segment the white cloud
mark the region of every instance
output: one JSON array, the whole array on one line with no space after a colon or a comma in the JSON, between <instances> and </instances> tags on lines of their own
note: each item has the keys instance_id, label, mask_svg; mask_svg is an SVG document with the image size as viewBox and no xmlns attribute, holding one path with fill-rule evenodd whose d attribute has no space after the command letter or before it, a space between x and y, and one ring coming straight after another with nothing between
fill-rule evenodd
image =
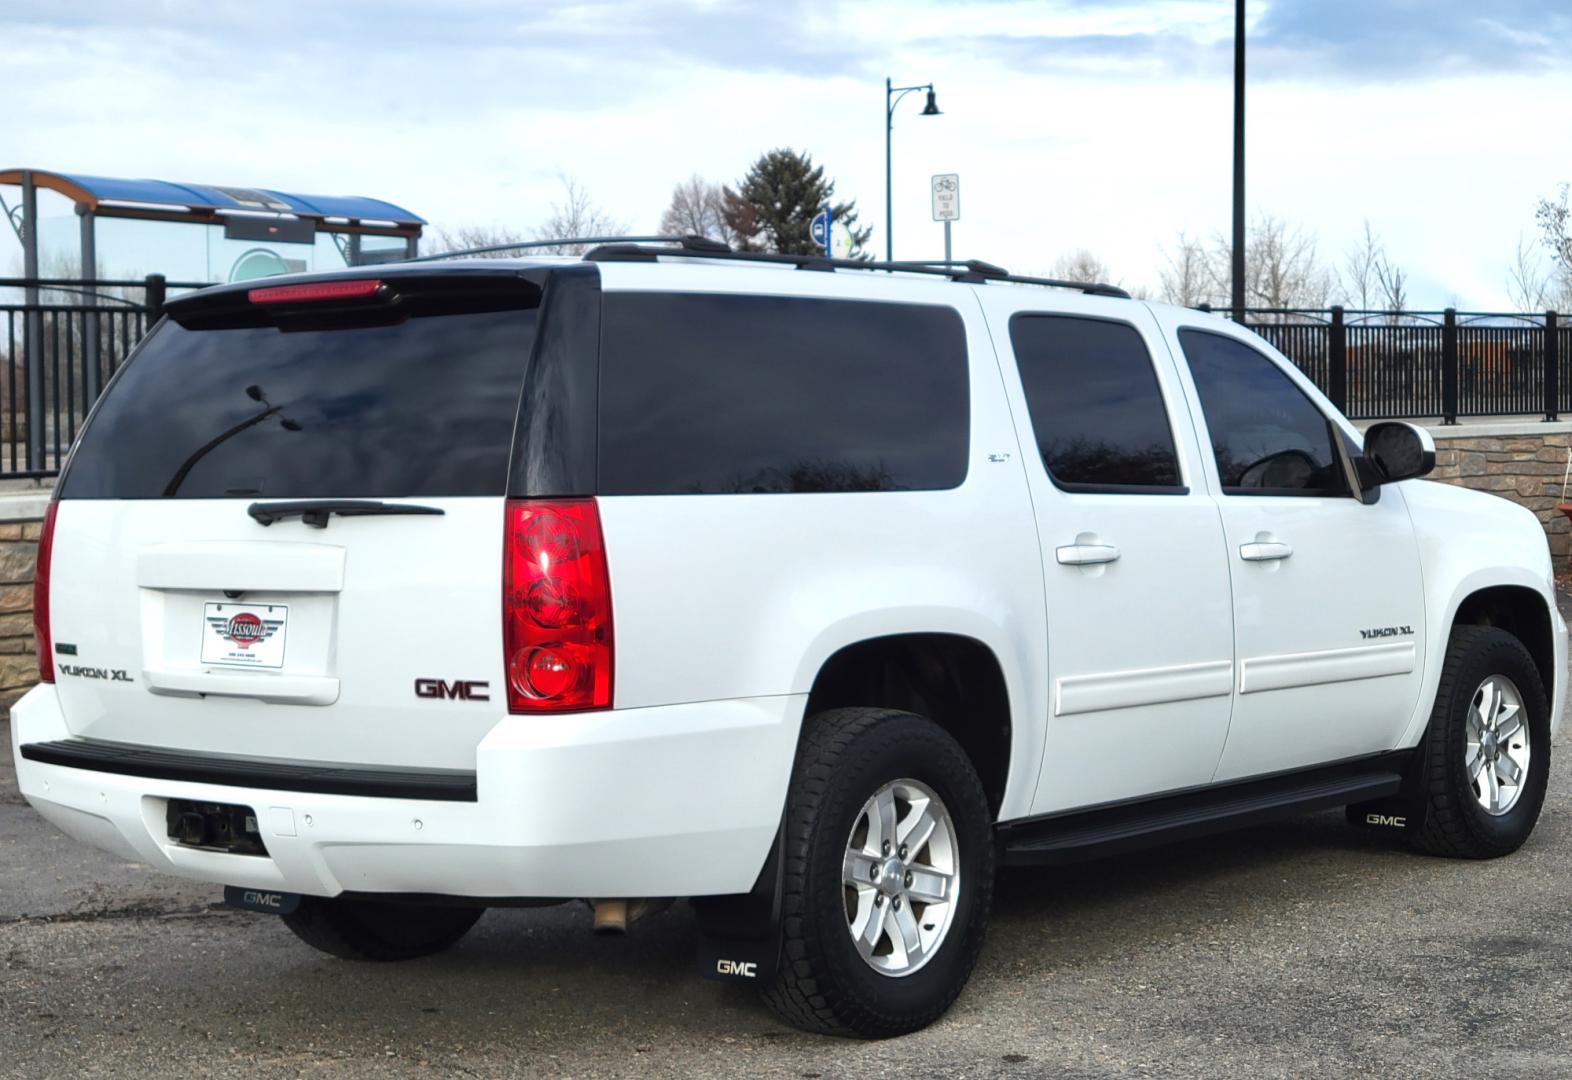
<instances>
[{"instance_id":1,"label":"white cloud","mask_svg":"<svg viewBox=\"0 0 1572 1080\"><path fill-rule=\"evenodd\" d=\"M385 197L442 224L500 222L525 227L544 218L562 172L576 176L615 217L652 228L676 181L693 173L734 181L760 151L783 145L810 150L883 237L883 77L936 84L944 116L924 119L910 97L895 125L897 255L937 255L941 234L927 212L927 176L961 172L964 219L955 227L957 253L1036 271L1077 246L1098 251L1128 283L1155 283L1164 246L1182 229L1206 235L1227 225L1230 198L1231 6L1224 0L1023 3L1004 0L842 3L653 2L274 5L18 2L0 15L8 56L7 165ZM1485 22L1457 0L1416 7L1408 0L1330 3L1252 2L1249 191L1252 208L1275 212L1319 234L1326 254L1338 257L1368 217L1415 280L1416 303L1502 306L1505 265L1539 198L1572 173L1555 141L1572 75L1540 60L1567 20L1548 3L1504 0Z\"/></svg>"}]
</instances>

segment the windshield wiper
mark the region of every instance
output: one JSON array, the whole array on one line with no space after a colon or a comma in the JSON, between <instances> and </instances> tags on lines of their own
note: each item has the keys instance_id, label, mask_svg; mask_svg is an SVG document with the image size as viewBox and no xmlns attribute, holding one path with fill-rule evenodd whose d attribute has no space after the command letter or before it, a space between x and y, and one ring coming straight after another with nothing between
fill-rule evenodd
<instances>
[{"instance_id":1,"label":"windshield wiper","mask_svg":"<svg viewBox=\"0 0 1572 1080\"><path fill-rule=\"evenodd\" d=\"M446 512L441 508L414 504L390 503L368 500L345 500L320 499L285 502L253 503L248 507L247 513L261 525L268 526L277 521L298 515L308 527L326 528L332 515L349 516L416 515L442 515Z\"/></svg>"}]
</instances>

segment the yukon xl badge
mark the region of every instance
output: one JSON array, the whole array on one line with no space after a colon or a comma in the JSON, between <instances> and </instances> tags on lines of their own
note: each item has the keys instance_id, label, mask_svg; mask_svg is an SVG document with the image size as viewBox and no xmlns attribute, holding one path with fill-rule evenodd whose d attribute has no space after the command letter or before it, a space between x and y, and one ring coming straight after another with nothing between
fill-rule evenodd
<instances>
[{"instance_id":1,"label":"yukon xl badge","mask_svg":"<svg viewBox=\"0 0 1572 1080\"><path fill-rule=\"evenodd\" d=\"M1366 640L1400 636L1411 636L1415 633L1410 626L1395 626L1359 630L1361 637Z\"/></svg>"},{"instance_id":2,"label":"yukon xl badge","mask_svg":"<svg viewBox=\"0 0 1572 1080\"><path fill-rule=\"evenodd\" d=\"M217 635L242 650L271 637L282 624L282 620L264 620L249 612L241 612L231 617L209 616L208 621Z\"/></svg>"},{"instance_id":3,"label":"yukon xl badge","mask_svg":"<svg viewBox=\"0 0 1572 1080\"><path fill-rule=\"evenodd\" d=\"M110 681L133 682L126 669L109 669L69 664L58 664L57 669L60 673L74 677Z\"/></svg>"}]
</instances>

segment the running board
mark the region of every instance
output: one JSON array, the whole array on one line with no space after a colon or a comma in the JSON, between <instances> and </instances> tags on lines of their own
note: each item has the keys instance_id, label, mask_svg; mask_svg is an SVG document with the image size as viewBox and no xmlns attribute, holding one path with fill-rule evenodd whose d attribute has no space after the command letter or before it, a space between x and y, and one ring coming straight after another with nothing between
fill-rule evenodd
<instances>
[{"instance_id":1,"label":"running board","mask_svg":"<svg viewBox=\"0 0 1572 1080\"><path fill-rule=\"evenodd\" d=\"M996 830L1002 865L1047 865L1077 861L1285 819L1308 813L1398 795L1413 751L1401 751L1326 767L1190 790L1177 794L1001 824Z\"/></svg>"}]
</instances>

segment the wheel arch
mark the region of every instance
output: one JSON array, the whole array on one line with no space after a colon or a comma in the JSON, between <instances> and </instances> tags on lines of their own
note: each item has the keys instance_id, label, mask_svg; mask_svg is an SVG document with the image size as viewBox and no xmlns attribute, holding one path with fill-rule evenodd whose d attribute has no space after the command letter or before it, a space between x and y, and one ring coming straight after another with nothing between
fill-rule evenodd
<instances>
[{"instance_id":1,"label":"wheel arch","mask_svg":"<svg viewBox=\"0 0 1572 1080\"><path fill-rule=\"evenodd\" d=\"M1017 734L1012 718L1011 697L1005 671L994 649L977 637L946 631L892 633L848 642L826 657L815 672L805 709L805 717L832 708L855 706L891 708L923 715L951 734L968 754L981 779L994 817L999 818L1011 785L1011 766L1022 764L1014 745Z\"/></svg>"},{"instance_id":2,"label":"wheel arch","mask_svg":"<svg viewBox=\"0 0 1572 1080\"><path fill-rule=\"evenodd\" d=\"M1490 626L1505 630L1522 642L1532 658L1539 673L1549 700L1556 701L1555 694L1562 688L1562 681L1558 676L1552 615L1546 599L1538 590L1521 585L1502 584L1480 588L1463 597L1454 612L1447 632L1460 625Z\"/></svg>"}]
</instances>

